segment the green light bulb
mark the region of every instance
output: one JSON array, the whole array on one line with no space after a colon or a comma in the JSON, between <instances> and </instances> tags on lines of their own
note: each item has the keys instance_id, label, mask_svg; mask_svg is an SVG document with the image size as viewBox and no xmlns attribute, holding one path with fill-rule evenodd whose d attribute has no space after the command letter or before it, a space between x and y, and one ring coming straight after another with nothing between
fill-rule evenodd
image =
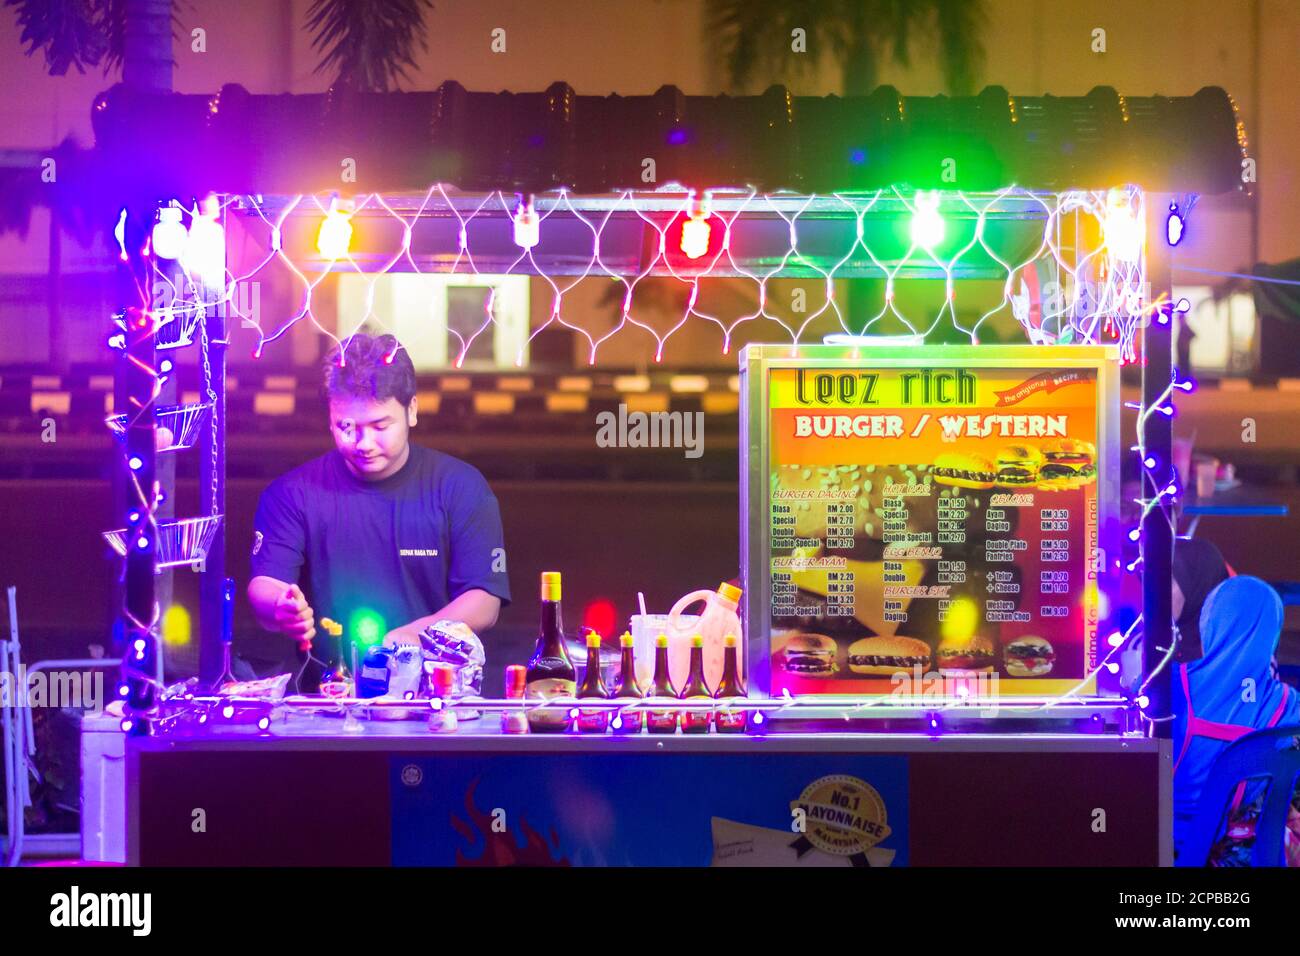
<instances>
[{"instance_id":1,"label":"green light bulb","mask_svg":"<svg viewBox=\"0 0 1300 956\"><path fill-rule=\"evenodd\" d=\"M380 642L387 631L384 619L375 611L365 608L359 608L351 615L348 630L356 644L360 647L369 647Z\"/></svg>"}]
</instances>

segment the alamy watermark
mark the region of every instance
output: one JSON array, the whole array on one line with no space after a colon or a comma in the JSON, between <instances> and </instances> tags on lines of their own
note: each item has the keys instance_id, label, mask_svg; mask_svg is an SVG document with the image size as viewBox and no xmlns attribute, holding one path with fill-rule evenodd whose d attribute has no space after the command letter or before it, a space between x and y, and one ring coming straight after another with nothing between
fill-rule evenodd
<instances>
[{"instance_id":1,"label":"alamy watermark","mask_svg":"<svg viewBox=\"0 0 1300 956\"><path fill-rule=\"evenodd\" d=\"M599 412L596 417L597 429L596 442L599 447L646 448L683 448L687 459L697 459L702 456L704 439L704 412L629 412L625 403L619 403L617 415L611 411Z\"/></svg>"},{"instance_id":2,"label":"alamy watermark","mask_svg":"<svg viewBox=\"0 0 1300 956\"><path fill-rule=\"evenodd\" d=\"M59 670L41 670L29 673L25 665L20 663L16 672L0 671L0 706L67 708L84 709L93 712L100 712L104 705L104 674L102 670L71 671Z\"/></svg>"}]
</instances>

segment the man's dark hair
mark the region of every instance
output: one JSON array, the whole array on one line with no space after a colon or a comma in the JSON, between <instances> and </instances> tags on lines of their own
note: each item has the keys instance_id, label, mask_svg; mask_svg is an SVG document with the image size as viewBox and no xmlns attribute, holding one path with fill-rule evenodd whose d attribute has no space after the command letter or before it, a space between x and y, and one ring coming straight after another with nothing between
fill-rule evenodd
<instances>
[{"instance_id":1,"label":"man's dark hair","mask_svg":"<svg viewBox=\"0 0 1300 956\"><path fill-rule=\"evenodd\" d=\"M337 344L327 356L324 367L324 384L327 397L352 397L371 398L381 402L393 397L404 406L408 405L416 393L416 379L414 367L410 357L392 334L373 335L359 332L344 341L345 351Z\"/></svg>"}]
</instances>

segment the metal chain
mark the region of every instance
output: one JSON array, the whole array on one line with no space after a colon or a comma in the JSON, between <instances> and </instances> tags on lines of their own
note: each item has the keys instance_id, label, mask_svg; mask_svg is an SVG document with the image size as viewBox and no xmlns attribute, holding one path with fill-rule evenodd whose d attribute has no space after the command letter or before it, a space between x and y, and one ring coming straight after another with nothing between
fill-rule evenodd
<instances>
[{"instance_id":1,"label":"metal chain","mask_svg":"<svg viewBox=\"0 0 1300 956\"><path fill-rule=\"evenodd\" d=\"M210 516L215 517L219 514L218 501L218 407L217 398L213 385L209 351L210 345L207 324L207 310L201 298L197 305L199 313L200 344L205 400L210 404L209 419L210 473Z\"/></svg>"}]
</instances>

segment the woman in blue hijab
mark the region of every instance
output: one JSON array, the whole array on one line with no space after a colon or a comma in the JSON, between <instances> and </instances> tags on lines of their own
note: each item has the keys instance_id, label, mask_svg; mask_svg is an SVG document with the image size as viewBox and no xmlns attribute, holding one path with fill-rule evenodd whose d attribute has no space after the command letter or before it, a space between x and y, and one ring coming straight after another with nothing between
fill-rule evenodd
<instances>
[{"instance_id":1,"label":"woman in blue hijab","mask_svg":"<svg viewBox=\"0 0 1300 956\"><path fill-rule=\"evenodd\" d=\"M1222 582L1208 596L1199 618L1202 657L1176 666L1173 682L1174 738L1174 843L1176 855L1185 844L1195 819L1199 798L1214 760L1234 740L1258 729L1300 723L1300 694L1275 677L1273 659L1280 639L1283 610L1280 598L1270 585L1255 577L1237 575ZM1239 809L1246 788L1244 784L1237 789L1232 811Z\"/></svg>"}]
</instances>

